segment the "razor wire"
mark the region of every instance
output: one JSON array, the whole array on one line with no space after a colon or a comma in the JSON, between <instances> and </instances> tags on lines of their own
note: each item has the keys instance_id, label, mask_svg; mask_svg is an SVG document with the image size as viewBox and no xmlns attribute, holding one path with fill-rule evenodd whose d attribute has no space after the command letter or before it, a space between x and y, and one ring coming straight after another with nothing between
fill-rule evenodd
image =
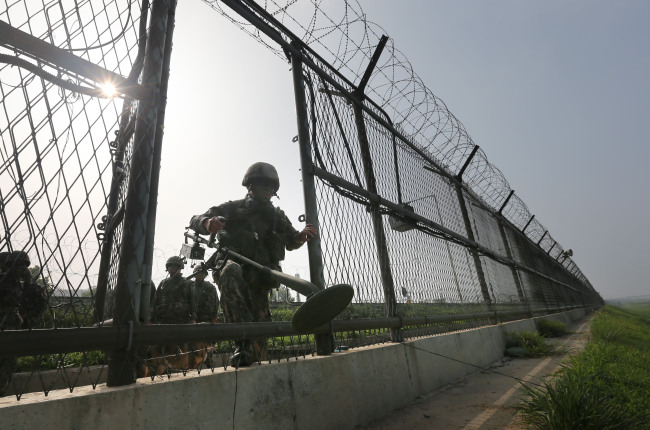
<instances>
[{"instance_id":1,"label":"razor wire","mask_svg":"<svg viewBox=\"0 0 650 430\"><path fill-rule=\"evenodd\" d=\"M397 47L394 39L390 38L366 87L366 94L392 119L393 125L415 144L424 149L451 175L457 175L476 146L463 124L451 113L443 101L432 92L414 70L410 62ZM258 3L252 0L244 0L240 2L267 19L273 19L285 40L292 38L299 39L321 58L340 73L348 83L359 83L382 35L386 33L380 26L368 19L361 6L356 0L345 0L341 2L318 0L267 0ZM489 162L484 151L479 148L463 176L464 181L485 204L495 210L499 210L512 189L501 171ZM202 0L284 60L288 54L265 33L229 8L231 2L220 0ZM502 211L503 216L516 226L525 226L533 215L521 199L514 194ZM578 277L588 281L568 256L561 260L563 265ZM536 243L538 232L547 231L539 221L535 219L533 228L524 232ZM555 242L555 252L563 252L561 246L551 239L540 244L547 252Z\"/></svg>"},{"instance_id":2,"label":"razor wire","mask_svg":"<svg viewBox=\"0 0 650 430\"><path fill-rule=\"evenodd\" d=\"M451 235L422 222L415 222L381 206L399 316L421 321L402 328L407 338L485 325L497 311L522 311L522 315L583 305L598 296L574 263L516 194L502 207L511 190L501 171L489 164L483 151L476 147L462 125L424 85L390 39L366 88L363 120L373 144L370 154L379 195L462 237L468 233L463 221L462 205L469 207L475 241L496 255L479 255ZM131 168L138 101L128 97L102 98L100 83L67 71L27 53L0 46L0 88L3 110L0 120L0 153L1 209L0 251L25 250L49 291L49 307L36 328L82 327L112 316L124 230L124 214ZM351 100L322 78L325 73L348 93L354 91L384 31L368 21L356 1L329 3L318 1L255 2L234 0L271 20L283 40L299 40L323 56L307 52L317 66L305 69L314 165L360 188L367 187L366 156L361 149ZM0 21L134 81L141 76L149 2L119 1L44 1L6 3ZM338 320L377 319L387 316L372 221L368 216L369 197L318 177L317 187L327 284L348 283L355 287L355 302ZM149 346L135 351L139 377L168 378L175 374L229 367L227 358L235 346L230 341L173 345L155 354ZM23 362L27 380L13 385L18 397L27 390L28 379L42 379L46 368L54 368L56 384L42 383L36 390L47 393L53 388L102 383L106 357L98 357L99 350L76 353L35 356ZM268 361L296 359L315 353L314 336L270 336ZM387 328L341 330L333 334L337 350L391 341ZM204 1L286 60L287 53L261 31L214 1ZM274 320L284 320L298 305L287 291L273 299ZM473 152L474 156L464 170L463 204L451 177L459 173ZM510 259L535 271L516 270L499 259ZM494 213L500 207L509 223L501 227ZM393 125L399 136L371 116L368 111ZM170 251L156 250L156 261L163 261ZM489 297L476 287L484 276ZM451 316L443 321L426 319L430 315ZM475 257L481 261L481 274L477 269Z\"/></svg>"}]
</instances>

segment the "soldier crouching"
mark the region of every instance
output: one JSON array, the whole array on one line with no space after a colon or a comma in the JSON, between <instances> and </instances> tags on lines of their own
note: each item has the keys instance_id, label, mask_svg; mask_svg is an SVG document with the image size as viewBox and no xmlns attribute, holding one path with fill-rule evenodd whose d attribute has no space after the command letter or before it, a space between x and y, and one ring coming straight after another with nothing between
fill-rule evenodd
<instances>
[{"instance_id":1,"label":"soldier crouching","mask_svg":"<svg viewBox=\"0 0 650 430\"><path fill-rule=\"evenodd\" d=\"M251 165L244 176L242 183L248 191L244 199L227 202L211 208L202 215L193 216L190 222L190 227L200 234L212 234L219 233L220 244L258 263L276 270L281 270L280 263L285 257L285 250L296 250L318 233L310 223L299 233L281 209L273 206L271 199L279 190L279 177L275 168L267 163L259 162ZM217 269L213 273L221 294L221 305L226 323L262 321L271 321L268 297L268 291L279 286L278 282L253 267L231 260L224 253L218 252L215 258ZM254 362L264 360L268 349L266 338L252 340L238 341L236 350L229 363L234 366L247 366Z\"/></svg>"}]
</instances>

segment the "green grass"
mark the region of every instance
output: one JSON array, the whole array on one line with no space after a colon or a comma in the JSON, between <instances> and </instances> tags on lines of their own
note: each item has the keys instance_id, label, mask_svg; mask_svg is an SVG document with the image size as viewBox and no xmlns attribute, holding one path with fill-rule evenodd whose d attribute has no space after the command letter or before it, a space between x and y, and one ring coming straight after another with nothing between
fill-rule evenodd
<instances>
[{"instance_id":1,"label":"green grass","mask_svg":"<svg viewBox=\"0 0 650 430\"><path fill-rule=\"evenodd\" d=\"M529 396L516 407L524 420L532 429L650 429L650 324L643 318L619 308L605 306L595 316L591 326L592 339L581 353L572 357L550 381L542 381L542 386L525 385L524 392Z\"/></svg>"},{"instance_id":2,"label":"green grass","mask_svg":"<svg viewBox=\"0 0 650 430\"><path fill-rule=\"evenodd\" d=\"M563 323L555 320L543 318L536 321L536 327L539 334L544 337L549 338L560 337L570 333L565 323Z\"/></svg>"},{"instance_id":3,"label":"green grass","mask_svg":"<svg viewBox=\"0 0 650 430\"><path fill-rule=\"evenodd\" d=\"M520 357L539 357L561 353L562 349L558 346L550 343L542 336L538 332L523 331L518 332L511 332L506 334L506 354L511 356Z\"/></svg>"},{"instance_id":4,"label":"green grass","mask_svg":"<svg viewBox=\"0 0 650 430\"><path fill-rule=\"evenodd\" d=\"M646 319L650 319L650 301L645 302L633 302L618 306L622 309Z\"/></svg>"}]
</instances>

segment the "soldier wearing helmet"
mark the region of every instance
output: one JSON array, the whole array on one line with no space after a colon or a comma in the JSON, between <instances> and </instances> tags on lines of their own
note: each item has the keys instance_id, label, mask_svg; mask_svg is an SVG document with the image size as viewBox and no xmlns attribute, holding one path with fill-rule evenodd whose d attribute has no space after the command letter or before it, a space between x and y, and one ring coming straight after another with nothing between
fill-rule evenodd
<instances>
[{"instance_id":1,"label":"soldier wearing helmet","mask_svg":"<svg viewBox=\"0 0 650 430\"><path fill-rule=\"evenodd\" d=\"M182 258L178 256L171 256L166 262L166 270L169 276L160 282L153 300L151 320L155 324L195 324L197 317L197 307L196 294L193 283L182 276L182 270L185 264ZM174 345L170 344L152 347L151 351L153 374L169 373L170 369L185 370L191 368L190 361L193 349L189 343Z\"/></svg>"},{"instance_id":2,"label":"soldier wearing helmet","mask_svg":"<svg viewBox=\"0 0 650 430\"><path fill-rule=\"evenodd\" d=\"M194 288L192 282L185 279L181 273L184 266L184 262L182 258L177 256L172 256L166 262L166 267L169 277L161 281L156 291L152 312L152 319L153 323L173 324L196 323L197 302Z\"/></svg>"},{"instance_id":3,"label":"soldier wearing helmet","mask_svg":"<svg viewBox=\"0 0 650 430\"><path fill-rule=\"evenodd\" d=\"M271 199L278 191L280 183L277 171L270 163L258 162L250 166L243 177L242 184L248 191L244 199L227 202L211 208L203 214L194 216L190 219L190 227L200 234L219 234L219 243L238 253L274 270L281 270L280 263L285 258L285 250L295 250L317 235L316 229L310 223L300 232L295 229L283 211L272 204ZM213 272L214 280L218 284L221 295L221 305L226 322L272 321L268 300L268 293L271 289L279 287L279 283L253 267L228 259L219 252L214 258L222 263L216 266L222 269ZM233 366L247 366L253 362L263 360L267 350L266 339L258 339L252 343L248 342L241 342L231 360Z\"/></svg>"},{"instance_id":4,"label":"soldier wearing helmet","mask_svg":"<svg viewBox=\"0 0 650 430\"><path fill-rule=\"evenodd\" d=\"M216 323L219 306L219 299L216 288L213 284L205 280L208 273L207 269L202 265L197 265L192 272L195 274L194 283L194 288L196 293L197 303L197 323L205 322Z\"/></svg>"}]
</instances>

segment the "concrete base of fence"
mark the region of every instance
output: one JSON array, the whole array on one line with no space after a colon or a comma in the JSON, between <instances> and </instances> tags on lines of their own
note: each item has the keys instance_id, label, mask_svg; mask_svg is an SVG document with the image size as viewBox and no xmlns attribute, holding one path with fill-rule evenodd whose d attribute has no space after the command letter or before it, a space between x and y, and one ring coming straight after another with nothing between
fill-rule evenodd
<instances>
[{"instance_id":1,"label":"concrete base of fence","mask_svg":"<svg viewBox=\"0 0 650 430\"><path fill-rule=\"evenodd\" d=\"M534 319L528 319L493 326L412 340L399 344L387 344L352 350L323 357L314 357L286 362L258 365L236 371L220 369L187 376L173 375L171 379L144 379L131 386L111 388L101 385L94 390L89 387L76 388L71 394L68 390L52 391L46 398L42 393L26 394L19 402L10 397L0 398L0 419L3 429L52 429L163 428L219 429L224 428L247 429L350 429L384 415L477 370L476 366L485 367L502 358L505 347L505 332L535 329ZM582 309L543 317L568 323L582 319L588 311Z\"/></svg>"}]
</instances>

